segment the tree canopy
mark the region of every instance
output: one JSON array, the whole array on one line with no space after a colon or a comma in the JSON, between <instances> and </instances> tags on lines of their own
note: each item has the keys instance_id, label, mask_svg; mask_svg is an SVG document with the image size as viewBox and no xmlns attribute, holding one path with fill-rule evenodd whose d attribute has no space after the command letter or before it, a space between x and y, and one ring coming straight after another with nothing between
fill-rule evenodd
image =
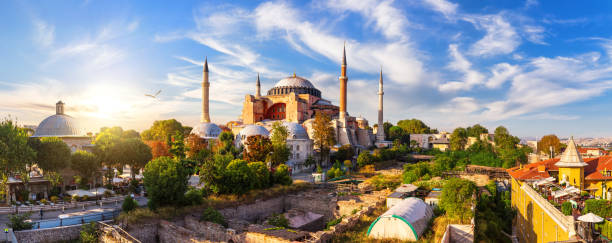
<instances>
[{"instance_id":1,"label":"tree canopy","mask_svg":"<svg viewBox=\"0 0 612 243\"><path fill-rule=\"evenodd\" d=\"M152 159L152 155L151 148L138 138L127 138L129 139L124 139L119 142L118 146L114 146L111 152L117 160L120 166L129 165L131 169L133 179L136 171L142 168Z\"/></svg>"},{"instance_id":2,"label":"tree canopy","mask_svg":"<svg viewBox=\"0 0 612 243\"><path fill-rule=\"evenodd\" d=\"M77 172L77 174L89 182L95 175L101 167L100 163L97 157L92 153L84 151L77 151L71 155L71 163L70 165L71 169Z\"/></svg>"},{"instance_id":3,"label":"tree canopy","mask_svg":"<svg viewBox=\"0 0 612 243\"><path fill-rule=\"evenodd\" d=\"M3 176L7 176L10 172L25 170L25 164L31 164L36 158L36 151L29 146L28 145L28 134L26 130L17 126L12 120L6 119L0 121L0 166L2 169Z\"/></svg>"},{"instance_id":4,"label":"tree canopy","mask_svg":"<svg viewBox=\"0 0 612 243\"><path fill-rule=\"evenodd\" d=\"M172 136L179 132L185 136L189 134L192 128L183 126L182 124L175 119L171 119L167 120L156 120L153 124L149 129L145 130L141 133L142 140L158 140L162 141L166 140L170 136Z\"/></svg>"},{"instance_id":5,"label":"tree canopy","mask_svg":"<svg viewBox=\"0 0 612 243\"><path fill-rule=\"evenodd\" d=\"M177 205L183 202L184 195L188 187L188 180L191 174L189 169L184 167L183 164L179 160L167 157L160 157L146 164L144 171L144 185L148 194L149 201L148 204L151 209L155 209L160 206L169 205Z\"/></svg>"},{"instance_id":6,"label":"tree canopy","mask_svg":"<svg viewBox=\"0 0 612 243\"><path fill-rule=\"evenodd\" d=\"M455 129L451 135L449 143L450 143L450 149L456 151L462 150L464 149L466 144L467 144L467 130L464 128L459 127Z\"/></svg>"},{"instance_id":7,"label":"tree canopy","mask_svg":"<svg viewBox=\"0 0 612 243\"><path fill-rule=\"evenodd\" d=\"M467 136L470 137L480 137L480 135L484 133L488 133L488 129L484 127L479 124L476 124L471 127L467 127L466 130Z\"/></svg>"},{"instance_id":8,"label":"tree canopy","mask_svg":"<svg viewBox=\"0 0 612 243\"><path fill-rule=\"evenodd\" d=\"M398 121L397 126L401 127L406 132L410 134L426 134L437 133L437 131L438 130L432 129L423 122L421 120L415 119L405 119L407 120L402 120Z\"/></svg>"},{"instance_id":9,"label":"tree canopy","mask_svg":"<svg viewBox=\"0 0 612 243\"><path fill-rule=\"evenodd\" d=\"M40 139L40 144L38 144L37 153L37 158L38 166L44 171L57 172L69 166L71 157L71 150L66 143L62 140L56 137L44 137Z\"/></svg>"},{"instance_id":10,"label":"tree canopy","mask_svg":"<svg viewBox=\"0 0 612 243\"><path fill-rule=\"evenodd\" d=\"M259 135L249 136L246 143L246 150L244 153L244 159L249 162L261 162L265 161L268 156L273 150L272 144L269 138Z\"/></svg>"},{"instance_id":11,"label":"tree canopy","mask_svg":"<svg viewBox=\"0 0 612 243\"><path fill-rule=\"evenodd\" d=\"M440 199L440 207L444 209L448 217L459 219L465 222L469 221L474 216L472 208L476 206L476 202L473 198L476 192L476 185L472 182L468 180L456 178L450 178L444 185Z\"/></svg>"},{"instance_id":12,"label":"tree canopy","mask_svg":"<svg viewBox=\"0 0 612 243\"><path fill-rule=\"evenodd\" d=\"M331 118L326 114L322 112L317 112L314 120L312 125L313 133L313 139L314 145L320 149L320 153L319 164L323 161L324 156L327 156L331 147L336 143L336 140L334 128L331 125Z\"/></svg>"},{"instance_id":13,"label":"tree canopy","mask_svg":"<svg viewBox=\"0 0 612 243\"><path fill-rule=\"evenodd\" d=\"M560 154L561 152L561 144L559 139L556 135L552 134L544 136L543 136L539 142L538 143L538 152L543 152L546 154L551 155L551 151L550 148L552 147L555 154Z\"/></svg>"}]
</instances>

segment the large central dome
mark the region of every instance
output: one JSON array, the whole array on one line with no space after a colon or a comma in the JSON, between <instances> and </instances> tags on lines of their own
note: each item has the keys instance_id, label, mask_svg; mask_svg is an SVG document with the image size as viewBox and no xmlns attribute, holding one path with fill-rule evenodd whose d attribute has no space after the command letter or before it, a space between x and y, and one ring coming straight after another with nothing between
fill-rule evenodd
<instances>
[{"instance_id":1,"label":"large central dome","mask_svg":"<svg viewBox=\"0 0 612 243\"><path fill-rule=\"evenodd\" d=\"M268 91L268 95L283 95L292 93L301 94L308 94L316 96L321 98L321 92L317 89L314 86L310 81L302 77L297 76L295 75L285 78L284 78L277 82L273 88Z\"/></svg>"}]
</instances>

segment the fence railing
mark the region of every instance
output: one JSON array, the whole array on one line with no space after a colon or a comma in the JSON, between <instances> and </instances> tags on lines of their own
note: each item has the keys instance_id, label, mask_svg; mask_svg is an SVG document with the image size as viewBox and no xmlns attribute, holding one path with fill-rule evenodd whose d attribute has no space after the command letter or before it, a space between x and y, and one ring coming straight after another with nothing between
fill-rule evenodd
<instances>
[{"instance_id":1,"label":"fence railing","mask_svg":"<svg viewBox=\"0 0 612 243\"><path fill-rule=\"evenodd\" d=\"M97 222L103 227L101 227L103 232L107 232L106 231L116 237L121 237L131 242L137 243L141 243L141 241L137 239L124 230L120 227L115 225L112 226L102 222ZM122 242L124 241L119 241Z\"/></svg>"},{"instance_id":2,"label":"fence railing","mask_svg":"<svg viewBox=\"0 0 612 243\"><path fill-rule=\"evenodd\" d=\"M38 221L34 222L33 229L40 229L57 227L81 224L98 221L110 220L118 216L121 211L122 210L117 209L105 212L75 216L65 218L45 220Z\"/></svg>"},{"instance_id":3,"label":"fence railing","mask_svg":"<svg viewBox=\"0 0 612 243\"><path fill-rule=\"evenodd\" d=\"M51 205L40 205L22 206L0 207L0 214L5 214L27 212L37 212L41 210L46 211L53 211L58 210L75 208L93 206L100 204L116 203L124 200L124 196L118 196L114 197L104 198L100 200L95 201L91 201L68 203L62 203Z\"/></svg>"}]
</instances>

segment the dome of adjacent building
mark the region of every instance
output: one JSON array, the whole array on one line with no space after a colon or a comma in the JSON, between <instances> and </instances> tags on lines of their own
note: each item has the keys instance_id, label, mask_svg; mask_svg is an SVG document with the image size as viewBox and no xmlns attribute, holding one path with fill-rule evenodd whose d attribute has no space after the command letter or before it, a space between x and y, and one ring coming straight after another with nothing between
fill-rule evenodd
<instances>
[{"instance_id":1,"label":"dome of adjacent building","mask_svg":"<svg viewBox=\"0 0 612 243\"><path fill-rule=\"evenodd\" d=\"M61 137L82 136L79 128L74 118L70 116L62 114L55 114L44 119L38 126L33 137Z\"/></svg>"},{"instance_id":2,"label":"dome of adjacent building","mask_svg":"<svg viewBox=\"0 0 612 243\"><path fill-rule=\"evenodd\" d=\"M309 138L307 133L303 126L297 123L293 122L283 122L283 126L287 127L288 133L288 139L307 139Z\"/></svg>"},{"instance_id":3,"label":"dome of adjacent building","mask_svg":"<svg viewBox=\"0 0 612 243\"><path fill-rule=\"evenodd\" d=\"M223 130L216 125L217 124L211 123L207 123L203 122L205 123L201 123L194 127L192 131L190 133L195 134L204 139L214 139L218 138L218 137L222 131Z\"/></svg>"},{"instance_id":4,"label":"dome of adjacent building","mask_svg":"<svg viewBox=\"0 0 612 243\"><path fill-rule=\"evenodd\" d=\"M61 100L56 103L56 114L48 117L41 122L38 126L33 137L76 137L83 136L81 132L75 119L68 115L64 114L64 104Z\"/></svg>"},{"instance_id":5,"label":"dome of adjacent building","mask_svg":"<svg viewBox=\"0 0 612 243\"><path fill-rule=\"evenodd\" d=\"M310 81L302 77L297 76L295 75L282 79L276 83L274 87L268 91L268 95L280 95L292 93L301 94L310 94L319 97L321 96L321 92L317 89L314 86Z\"/></svg>"},{"instance_id":6,"label":"dome of adjacent building","mask_svg":"<svg viewBox=\"0 0 612 243\"><path fill-rule=\"evenodd\" d=\"M247 125L246 127L242 129L239 133L239 136L245 138L252 136L261 135L265 137L269 137L270 134L268 130L262 126L256 125Z\"/></svg>"}]
</instances>

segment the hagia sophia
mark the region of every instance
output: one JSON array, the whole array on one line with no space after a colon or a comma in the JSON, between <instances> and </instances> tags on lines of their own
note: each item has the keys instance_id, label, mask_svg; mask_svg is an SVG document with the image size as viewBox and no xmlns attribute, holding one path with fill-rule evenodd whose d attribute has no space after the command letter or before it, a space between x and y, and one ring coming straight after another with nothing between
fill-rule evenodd
<instances>
[{"instance_id":1,"label":"hagia sophia","mask_svg":"<svg viewBox=\"0 0 612 243\"><path fill-rule=\"evenodd\" d=\"M287 164L296 172L311 169L304 166L305 161L314 151L312 138L313 134L312 123L317 112L328 114L332 119L331 126L335 129L337 143L336 148L345 145L351 145L358 153L362 150L375 146L381 147L390 145L389 141L385 141L384 129L376 129L376 135L370 127L367 120L361 117L350 116L347 112L347 85L348 81L347 72L346 50L344 48L339 80L340 88L340 106L336 106L322 96L322 92L318 89L308 80L295 74L280 80L267 92L265 96L261 94L261 86L258 74L256 81L256 88L254 94L247 94L243 103L242 113L239 120L227 122L235 136L236 146L244 146L247 137L258 135L269 137L272 124L280 120L290 133L287 142L292 154ZM210 85L207 58L203 68L202 95L202 112L201 123L195 126L192 132L205 139L216 139L221 132L220 127L210 121L209 106L209 89ZM378 127L382 127L383 119L383 79L381 70L380 74L378 95L379 99L378 116Z\"/></svg>"}]
</instances>

